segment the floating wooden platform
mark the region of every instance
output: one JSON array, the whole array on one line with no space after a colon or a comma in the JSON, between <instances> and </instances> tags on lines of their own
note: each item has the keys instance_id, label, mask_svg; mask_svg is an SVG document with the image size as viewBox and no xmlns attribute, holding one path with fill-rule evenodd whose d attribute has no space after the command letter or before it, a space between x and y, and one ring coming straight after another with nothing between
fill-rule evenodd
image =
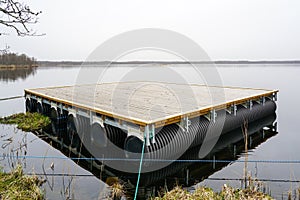
<instances>
[{"instance_id":1,"label":"floating wooden platform","mask_svg":"<svg viewBox=\"0 0 300 200\"><path fill-rule=\"evenodd\" d=\"M92 112L98 115L110 117L118 119L122 125L122 121L129 122L141 126L146 126L152 124L156 127L181 121L184 116L190 118L208 114L212 111L226 109L230 112L234 106L241 104L247 106L251 106L252 101L264 102L264 98L276 99L277 90L273 90L233 87L228 87L210 86L194 84L189 85L185 84L166 83L158 82L120 82L118 83L105 83L94 85L82 85L72 86L52 87L32 89L26 89L25 92L26 97L32 97L40 101L46 101L50 104L52 103L67 110L75 109L79 109L85 112Z\"/></svg>"}]
</instances>

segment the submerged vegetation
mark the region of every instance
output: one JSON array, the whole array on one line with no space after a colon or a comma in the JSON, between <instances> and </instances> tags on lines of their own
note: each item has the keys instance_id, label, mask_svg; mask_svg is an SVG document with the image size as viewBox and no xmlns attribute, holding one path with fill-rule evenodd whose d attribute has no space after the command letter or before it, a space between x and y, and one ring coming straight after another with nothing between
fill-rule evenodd
<instances>
[{"instance_id":1,"label":"submerged vegetation","mask_svg":"<svg viewBox=\"0 0 300 200\"><path fill-rule=\"evenodd\" d=\"M44 199L44 195L42 189L41 191L40 187L43 182L39 180L40 179L36 176L28 176L23 174L22 166L18 165L11 173L6 173L1 170L0 171L0 199L7 200L14 199L27 200L31 199L38 200Z\"/></svg>"},{"instance_id":2,"label":"submerged vegetation","mask_svg":"<svg viewBox=\"0 0 300 200\"><path fill-rule=\"evenodd\" d=\"M198 199L209 200L213 199L216 200L228 200L226 199L235 200L251 199L260 200L264 200L273 199L273 198L259 191L252 189L249 188L245 189L237 189L224 185L221 192L214 192L211 188L205 187L200 187L196 189L193 193L187 191L178 186L176 187L172 190L166 193L161 197L157 197L152 200L183 200L187 199L192 200L200 200Z\"/></svg>"},{"instance_id":3,"label":"submerged vegetation","mask_svg":"<svg viewBox=\"0 0 300 200\"><path fill-rule=\"evenodd\" d=\"M26 112L28 113L20 113L11 115L11 116L0 118L0 123L5 124L16 124L18 128L24 131L36 131L46 127L51 123L51 120L47 117L38 113L32 113Z\"/></svg>"}]
</instances>

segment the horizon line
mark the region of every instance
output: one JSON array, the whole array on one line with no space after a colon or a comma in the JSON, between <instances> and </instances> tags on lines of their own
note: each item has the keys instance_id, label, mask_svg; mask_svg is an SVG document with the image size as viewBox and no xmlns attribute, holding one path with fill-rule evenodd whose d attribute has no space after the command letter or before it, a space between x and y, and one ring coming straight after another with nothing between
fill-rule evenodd
<instances>
[{"instance_id":1,"label":"horizon line","mask_svg":"<svg viewBox=\"0 0 300 200\"><path fill-rule=\"evenodd\" d=\"M218 60L212 61L191 61L163 60L141 60L111 61L106 60L104 61L84 61L64 60L59 60L55 61L51 60L40 60L36 62L41 63L89 63L113 63L126 64L137 63L164 63L169 64L167 63L174 64L182 64L191 63L210 64L214 64L212 63L219 64L225 64L238 63L242 64L259 63L283 63L296 64L300 63L300 59L295 59L293 60Z\"/></svg>"}]
</instances>

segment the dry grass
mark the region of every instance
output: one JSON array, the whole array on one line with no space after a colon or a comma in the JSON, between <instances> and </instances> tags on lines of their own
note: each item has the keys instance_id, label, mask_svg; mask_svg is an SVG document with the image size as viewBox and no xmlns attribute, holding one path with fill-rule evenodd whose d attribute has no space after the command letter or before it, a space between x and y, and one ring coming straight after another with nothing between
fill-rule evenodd
<instances>
[{"instance_id":1,"label":"dry grass","mask_svg":"<svg viewBox=\"0 0 300 200\"><path fill-rule=\"evenodd\" d=\"M7 200L15 199L18 200L39 200L44 199L44 196L42 191L39 186L43 183L35 176L28 176L23 174L22 167L17 165L16 169L9 173L6 173L1 170L0 175L0 199Z\"/></svg>"},{"instance_id":2,"label":"dry grass","mask_svg":"<svg viewBox=\"0 0 300 200\"><path fill-rule=\"evenodd\" d=\"M122 199L120 198L125 197L126 190L125 186L121 183L120 184L120 180L116 177L108 177L106 181L106 184L109 185L109 186L111 190L109 197L106 199Z\"/></svg>"},{"instance_id":3,"label":"dry grass","mask_svg":"<svg viewBox=\"0 0 300 200\"><path fill-rule=\"evenodd\" d=\"M178 186L176 187L172 190L168 192L163 196L154 198L154 200L208 200L228 200L226 199L235 200L245 200L243 199L252 200L268 200L273 198L261 192L249 189L249 188L241 190L242 189L237 189L224 185L221 192L218 193L213 191L211 188L204 187L200 187L195 190L195 192L191 193L185 190Z\"/></svg>"},{"instance_id":4,"label":"dry grass","mask_svg":"<svg viewBox=\"0 0 300 200\"><path fill-rule=\"evenodd\" d=\"M36 131L46 127L47 126L51 123L51 120L47 117L38 113L17 113L19 114L14 114L10 116L2 118L0 118L0 123L5 124L17 124L17 128L18 128L24 131Z\"/></svg>"},{"instance_id":5,"label":"dry grass","mask_svg":"<svg viewBox=\"0 0 300 200\"><path fill-rule=\"evenodd\" d=\"M111 187L111 191L112 197L114 199L118 199L122 197L123 195L124 197L124 186L118 182L114 183Z\"/></svg>"}]
</instances>

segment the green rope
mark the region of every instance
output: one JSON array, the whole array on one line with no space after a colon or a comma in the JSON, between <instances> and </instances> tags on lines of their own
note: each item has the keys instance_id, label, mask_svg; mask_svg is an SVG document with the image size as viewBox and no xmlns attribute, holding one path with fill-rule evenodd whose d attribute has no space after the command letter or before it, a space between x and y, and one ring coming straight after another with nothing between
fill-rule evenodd
<instances>
[{"instance_id":1,"label":"green rope","mask_svg":"<svg viewBox=\"0 0 300 200\"><path fill-rule=\"evenodd\" d=\"M139 184L141 171L142 167L143 158L144 154L145 140L144 138L143 144L141 157L140 162L138 176L136 187L135 192L134 200L136 200L138 191Z\"/></svg>"}]
</instances>

